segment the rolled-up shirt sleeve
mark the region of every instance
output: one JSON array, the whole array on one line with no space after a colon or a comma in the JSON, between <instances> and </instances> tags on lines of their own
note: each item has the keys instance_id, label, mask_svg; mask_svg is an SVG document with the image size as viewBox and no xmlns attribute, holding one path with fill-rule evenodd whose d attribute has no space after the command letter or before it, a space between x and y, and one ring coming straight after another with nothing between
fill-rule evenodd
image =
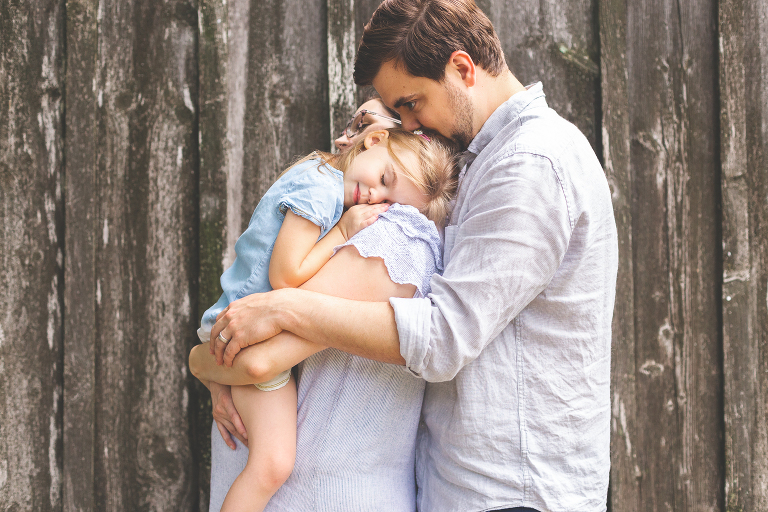
<instances>
[{"instance_id":1,"label":"rolled-up shirt sleeve","mask_svg":"<svg viewBox=\"0 0 768 512\"><path fill-rule=\"evenodd\" d=\"M454 214L457 224L446 229L454 231L444 249L444 274L433 276L431 283L432 293L425 299L390 299L396 318L402 355L411 371L429 381L436 382L450 380L465 366L477 358L485 347L539 294L543 292L555 274L566 252L575 221L570 218L564 184L551 160L535 153L518 151L488 166L482 177L471 184L474 188L466 191L462 211Z\"/></svg>"}]
</instances>

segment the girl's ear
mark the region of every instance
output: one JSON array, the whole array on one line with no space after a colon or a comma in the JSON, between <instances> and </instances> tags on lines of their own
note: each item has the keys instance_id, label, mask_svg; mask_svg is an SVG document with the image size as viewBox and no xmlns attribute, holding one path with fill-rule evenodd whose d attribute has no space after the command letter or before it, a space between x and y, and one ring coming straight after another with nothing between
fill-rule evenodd
<instances>
[{"instance_id":1,"label":"girl's ear","mask_svg":"<svg viewBox=\"0 0 768 512\"><path fill-rule=\"evenodd\" d=\"M365 149L369 149L373 146L383 141L387 140L389 136L389 132L386 130L377 130L367 134L364 141L364 145Z\"/></svg>"}]
</instances>

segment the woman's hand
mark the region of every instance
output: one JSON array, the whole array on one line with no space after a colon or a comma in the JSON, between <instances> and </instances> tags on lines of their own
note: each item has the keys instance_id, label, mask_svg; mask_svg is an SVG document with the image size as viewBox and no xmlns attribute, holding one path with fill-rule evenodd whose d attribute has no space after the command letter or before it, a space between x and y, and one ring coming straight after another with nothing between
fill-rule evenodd
<instances>
[{"instance_id":1,"label":"woman's hand","mask_svg":"<svg viewBox=\"0 0 768 512\"><path fill-rule=\"evenodd\" d=\"M350 207L342 216L337 225L342 234L347 241L357 233L366 227L370 226L377 219L379 214L384 212L389 208L389 204L384 203L378 204L361 204Z\"/></svg>"},{"instance_id":2,"label":"woman's hand","mask_svg":"<svg viewBox=\"0 0 768 512\"><path fill-rule=\"evenodd\" d=\"M208 385L211 392L211 397L214 420L221 435L227 445L234 450L236 445L231 436L233 436L240 440L243 444L248 445L246 430L241 418L234 405L232 398L230 386L226 386L213 382L209 382Z\"/></svg>"}]
</instances>

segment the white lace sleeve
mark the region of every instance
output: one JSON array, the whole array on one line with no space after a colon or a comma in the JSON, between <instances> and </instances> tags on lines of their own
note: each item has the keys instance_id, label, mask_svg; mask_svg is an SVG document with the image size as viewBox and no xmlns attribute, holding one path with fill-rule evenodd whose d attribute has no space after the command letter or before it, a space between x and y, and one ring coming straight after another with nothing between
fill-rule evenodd
<instances>
[{"instance_id":1,"label":"white lace sleeve","mask_svg":"<svg viewBox=\"0 0 768 512\"><path fill-rule=\"evenodd\" d=\"M336 247L334 253L344 246L353 245L363 257L379 257L383 259L391 280L399 284L413 284L418 288L415 297L426 297L430 290L430 279L433 274L442 272L441 244L436 225L411 206L392 204L371 226L360 231L344 244Z\"/></svg>"}]
</instances>

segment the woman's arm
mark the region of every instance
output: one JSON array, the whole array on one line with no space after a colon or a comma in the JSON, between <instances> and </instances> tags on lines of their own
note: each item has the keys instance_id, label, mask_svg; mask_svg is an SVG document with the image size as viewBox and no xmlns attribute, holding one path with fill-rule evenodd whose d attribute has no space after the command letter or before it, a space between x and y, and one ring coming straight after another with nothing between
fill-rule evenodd
<instances>
[{"instance_id":1,"label":"woman's arm","mask_svg":"<svg viewBox=\"0 0 768 512\"><path fill-rule=\"evenodd\" d=\"M238 385L251 384L266 381L326 347L307 340L287 331L283 331L266 341L242 350L231 367L217 365L214 356L210 354L208 344L197 345L190 355L190 367L193 374L200 379L226 384ZM339 297L358 301L377 302L389 309L389 297L412 297L417 289L414 285L393 283L382 258L363 258L352 245L343 248L311 279L300 288L329 296ZM350 324L365 325L366 319L349 316L344 320ZM396 332L393 319L390 328ZM389 347L382 347L383 352L388 352ZM364 333L365 329L361 328L359 332Z\"/></svg>"},{"instance_id":2,"label":"woman's arm","mask_svg":"<svg viewBox=\"0 0 768 512\"><path fill-rule=\"evenodd\" d=\"M351 208L343 215L341 219L321 240L317 240L321 232L319 227L310 221L295 214L289 208L277 237L270 261L269 272L270 285L275 289L299 287L317 273L330 259L336 246L343 244L356 233L374 222L379 214L387 209L388 205L379 204L377 205L358 205Z\"/></svg>"}]
</instances>

